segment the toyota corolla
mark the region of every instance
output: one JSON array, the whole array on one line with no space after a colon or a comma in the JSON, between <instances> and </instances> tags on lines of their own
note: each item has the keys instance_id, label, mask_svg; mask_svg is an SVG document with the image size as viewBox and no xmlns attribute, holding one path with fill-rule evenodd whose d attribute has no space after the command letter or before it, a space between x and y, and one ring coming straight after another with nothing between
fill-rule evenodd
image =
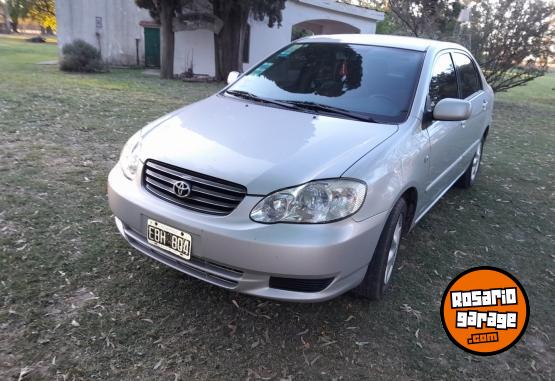
<instances>
[{"instance_id":1,"label":"toyota corolla","mask_svg":"<svg viewBox=\"0 0 555 381\"><path fill-rule=\"evenodd\" d=\"M121 235L138 251L179 271L226 289L257 296L288 301L323 301L351 290L370 299L380 299L390 284L401 239L455 183L467 189L475 183L492 118L493 94L470 51L456 44L404 37L357 35L315 36L297 40L264 60L245 73L230 73L227 87L211 97L182 108L146 126L129 139L109 176L108 199Z\"/></svg>"}]
</instances>

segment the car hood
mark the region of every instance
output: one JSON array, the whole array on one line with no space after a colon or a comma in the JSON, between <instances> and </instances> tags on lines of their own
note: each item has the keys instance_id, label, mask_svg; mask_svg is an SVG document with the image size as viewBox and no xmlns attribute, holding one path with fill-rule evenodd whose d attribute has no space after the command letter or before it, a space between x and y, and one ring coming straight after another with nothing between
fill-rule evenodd
<instances>
[{"instance_id":1,"label":"car hood","mask_svg":"<svg viewBox=\"0 0 555 381\"><path fill-rule=\"evenodd\" d=\"M216 95L171 113L143 129L142 160L153 159L246 186L249 194L265 195L275 190L300 184L316 179L339 177L353 164L364 155L397 131L398 125L377 124L300 112L250 103L242 100Z\"/></svg>"}]
</instances>

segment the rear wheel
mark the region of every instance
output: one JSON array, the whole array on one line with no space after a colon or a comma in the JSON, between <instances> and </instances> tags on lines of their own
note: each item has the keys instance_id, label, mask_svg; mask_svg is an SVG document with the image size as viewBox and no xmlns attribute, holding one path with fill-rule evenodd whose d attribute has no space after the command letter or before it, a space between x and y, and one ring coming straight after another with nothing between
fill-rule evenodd
<instances>
[{"instance_id":1,"label":"rear wheel","mask_svg":"<svg viewBox=\"0 0 555 381\"><path fill-rule=\"evenodd\" d=\"M407 212L407 207L405 199L400 199L393 208L383 230L364 278L360 285L353 289L353 293L371 300L377 300L381 299L390 284L404 229Z\"/></svg>"},{"instance_id":2,"label":"rear wheel","mask_svg":"<svg viewBox=\"0 0 555 381\"><path fill-rule=\"evenodd\" d=\"M466 171L457 182L458 186L465 189L469 188L473 186L475 182L480 169L482 156L483 152L483 148L484 140L482 139L479 144L476 151L472 161Z\"/></svg>"}]
</instances>

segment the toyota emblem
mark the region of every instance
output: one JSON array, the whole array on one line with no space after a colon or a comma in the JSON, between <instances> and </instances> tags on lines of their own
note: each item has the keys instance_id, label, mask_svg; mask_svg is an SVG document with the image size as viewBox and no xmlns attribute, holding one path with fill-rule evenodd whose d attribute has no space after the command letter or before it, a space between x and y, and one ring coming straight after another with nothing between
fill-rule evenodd
<instances>
[{"instance_id":1,"label":"toyota emblem","mask_svg":"<svg viewBox=\"0 0 555 381\"><path fill-rule=\"evenodd\" d=\"M188 197L189 196L191 192L191 188L190 184L184 181L179 181L173 184L173 191L177 197L184 198Z\"/></svg>"}]
</instances>

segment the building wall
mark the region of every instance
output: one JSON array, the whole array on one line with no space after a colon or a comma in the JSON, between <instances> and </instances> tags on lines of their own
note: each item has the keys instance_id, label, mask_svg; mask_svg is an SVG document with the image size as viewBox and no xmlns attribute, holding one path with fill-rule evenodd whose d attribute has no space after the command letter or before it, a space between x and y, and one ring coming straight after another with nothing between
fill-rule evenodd
<instances>
[{"instance_id":1,"label":"building wall","mask_svg":"<svg viewBox=\"0 0 555 381\"><path fill-rule=\"evenodd\" d=\"M274 26L273 28L269 28L266 22L250 21L251 28L250 57L249 63L244 64L244 71L280 48L291 42L291 35L293 26L302 22L314 20L318 21L333 20L337 22L345 23L360 30L361 34L371 34L375 33L376 27L376 21L365 17L361 17L355 14L356 12L365 13L373 12L378 20L383 19L383 13L368 11L343 4L336 3L332 0L325 1L303 0L299 1L288 1L283 12L283 19L281 27ZM343 33L336 23L328 23L322 22L322 34L332 34ZM325 4L337 10L332 10L320 7L318 4ZM353 13L345 13L347 11Z\"/></svg>"},{"instance_id":2,"label":"building wall","mask_svg":"<svg viewBox=\"0 0 555 381\"><path fill-rule=\"evenodd\" d=\"M151 20L148 11L138 8L133 0L56 0L58 26L57 30L59 47L78 38L82 39L99 48L105 61L117 65L136 65L136 40L139 39L139 51L140 65L144 64L144 32L139 23L144 20ZM244 65L245 70L291 41L292 27L299 23L309 21L321 26L321 32L330 34L352 32L353 27L364 33L375 33L376 21L383 19L383 13L357 8L331 0L289 0L283 13L282 27L269 28L266 22L250 20L251 30L249 62ZM194 74L215 75L214 42L213 31L201 29L194 31L181 31L176 33L174 67L175 74L186 72L192 61ZM97 16L102 19L101 27L97 25ZM342 28L341 23L349 24L349 28Z\"/></svg>"},{"instance_id":3,"label":"building wall","mask_svg":"<svg viewBox=\"0 0 555 381\"><path fill-rule=\"evenodd\" d=\"M214 40L214 31L201 29L193 31L180 31L175 34L174 74L180 74L186 72L192 63L194 74L203 74L211 76L215 76Z\"/></svg>"},{"instance_id":4,"label":"building wall","mask_svg":"<svg viewBox=\"0 0 555 381\"><path fill-rule=\"evenodd\" d=\"M76 39L82 39L100 49L104 60L110 64L119 65L136 65L136 39L139 39L139 53L140 63L144 65L144 37L143 28L138 24L142 20L151 20L148 11L139 8L135 5L134 0L56 0L58 45L60 50L66 44ZM103 18L101 27L97 28L97 17Z\"/></svg>"}]
</instances>

